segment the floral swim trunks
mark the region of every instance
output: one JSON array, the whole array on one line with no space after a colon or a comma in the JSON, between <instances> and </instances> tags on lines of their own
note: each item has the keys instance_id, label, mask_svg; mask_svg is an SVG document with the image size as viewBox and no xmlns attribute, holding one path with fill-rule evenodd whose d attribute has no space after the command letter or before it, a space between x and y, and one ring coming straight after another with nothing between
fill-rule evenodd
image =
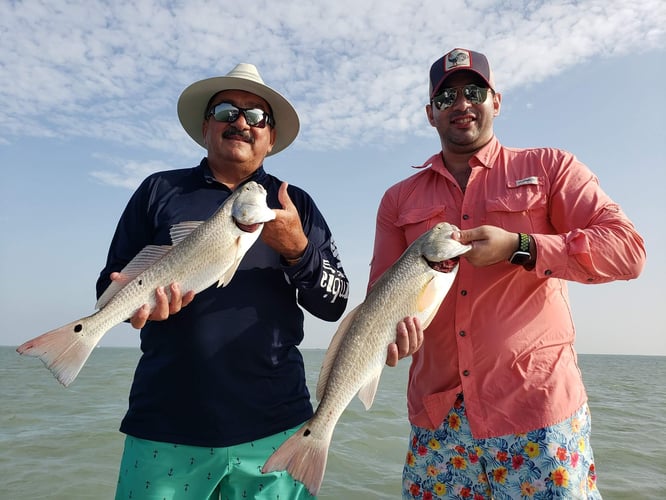
<instances>
[{"instance_id":1,"label":"floral swim trunks","mask_svg":"<svg viewBox=\"0 0 666 500\"><path fill-rule=\"evenodd\" d=\"M455 405L439 428L433 430L412 426L410 445L403 472L403 499L430 499L510 500L517 499L534 500L558 498L596 500L602 498L596 487L596 476L593 455L589 440L590 432L590 415L588 405L584 404L572 417L558 424L522 434L509 435L485 439L473 439L465 412L464 402L461 395Z\"/></svg>"}]
</instances>

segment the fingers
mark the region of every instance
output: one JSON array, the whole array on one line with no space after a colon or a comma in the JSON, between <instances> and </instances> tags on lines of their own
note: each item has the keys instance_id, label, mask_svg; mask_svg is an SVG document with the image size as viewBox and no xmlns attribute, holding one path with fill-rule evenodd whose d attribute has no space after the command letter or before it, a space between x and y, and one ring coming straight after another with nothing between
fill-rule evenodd
<instances>
[{"instance_id":1,"label":"fingers","mask_svg":"<svg viewBox=\"0 0 666 500\"><path fill-rule=\"evenodd\" d=\"M454 231L452 234L453 239L458 241L463 244L471 244L476 240L483 239L483 232L481 227L471 229Z\"/></svg>"},{"instance_id":2,"label":"fingers","mask_svg":"<svg viewBox=\"0 0 666 500\"><path fill-rule=\"evenodd\" d=\"M185 307L191 303L195 296L195 292L191 290L186 293L183 297L181 307Z\"/></svg>"},{"instance_id":3,"label":"fingers","mask_svg":"<svg viewBox=\"0 0 666 500\"><path fill-rule=\"evenodd\" d=\"M399 359L398 347L394 342L388 346L388 349L386 361L386 366L393 367L397 366Z\"/></svg>"},{"instance_id":4,"label":"fingers","mask_svg":"<svg viewBox=\"0 0 666 500\"><path fill-rule=\"evenodd\" d=\"M120 272L111 272L110 277L111 281L115 283L116 285L125 286L130 280L131 282L131 277Z\"/></svg>"},{"instance_id":5,"label":"fingers","mask_svg":"<svg viewBox=\"0 0 666 500\"><path fill-rule=\"evenodd\" d=\"M415 317L406 317L403 321L399 322L396 329L396 339L395 343L390 344L388 348L386 362L387 366L396 366L399 359L410 356L420 348L423 342L423 331L419 319Z\"/></svg>"},{"instance_id":6,"label":"fingers","mask_svg":"<svg viewBox=\"0 0 666 500\"><path fill-rule=\"evenodd\" d=\"M169 294L165 291L164 287L158 287L155 291L155 305L151 311L149 304L145 304L134 313L130 320L131 325L137 329L143 328L148 321L159 321L166 320L170 315L178 313L182 308L190 304L195 296L195 291L189 291L183 296L179 285L173 282L169 287Z\"/></svg>"},{"instance_id":7,"label":"fingers","mask_svg":"<svg viewBox=\"0 0 666 500\"><path fill-rule=\"evenodd\" d=\"M167 316L159 319L165 319L169 315L174 314L180 311L182 307L182 293L180 287L177 283L172 283L170 286L170 299L167 303L168 308L168 312ZM161 292L164 292L163 288Z\"/></svg>"},{"instance_id":8,"label":"fingers","mask_svg":"<svg viewBox=\"0 0 666 500\"><path fill-rule=\"evenodd\" d=\"M515 250L517 246L517 234L510 232L498 227L489 225L484 225L471 229L458 231L457 235L454 231L453 238L464 244L471 244L473 248L462 256L471 264L476 267L488 266L507 260Z\"/></svg>"},{"instance_id":9,"label":"fingers","mask_svg":"<svg viewBox=\"0 0 666 500\"><path fill-rule=\"evenodd\" d=\"M139 329L143 328L148 320L150 313L150 307L148 304L144 304L141 308L138 309L130 319L130 323L135 329Z\"/></svg>"},{"instance_id":10,"label":"fingers","mask_svg":"<svg viewBox=\"0 0 666 500\"><path fill-rule=\"evenodd\" d=\"M166 319L169 315L170 307L169 300L163 287L158 287L155 292L155 306L151 311L149 304L145 304L137 310L130 320L132 326L137 329L142 329L149 320L157 321Z\"/></svg>"},{"instance_id":11,"label":"fingers","mask_svg":"<svg viewBox=\"0 0 666 500\"><path fill-rule=\"evenodd\" d=\"M419 319L415 317L406 317L403 321L398 324L396 342L398 349L401 358L411 355L419 349L423 341L423 333Z\"/></svg>"}]
</instances>

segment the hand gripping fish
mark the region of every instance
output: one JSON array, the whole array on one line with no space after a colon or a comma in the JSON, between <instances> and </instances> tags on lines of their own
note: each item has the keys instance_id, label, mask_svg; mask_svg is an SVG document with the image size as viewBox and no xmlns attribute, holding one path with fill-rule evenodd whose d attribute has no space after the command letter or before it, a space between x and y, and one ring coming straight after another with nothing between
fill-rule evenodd
<instances>
[{"instance_id":1,"label":"hand gripping fish","mask_svg":"<svg viewBox=\"0 0 666 500\"><path fill-rule=\"evenodd\" d=\"M320 373L317 388L317 398L320 402L314 416L276 450L264 465L262 472L286 470L296 479L304 484L312 495L317 495L323 480L329 447L335 425L346 407L357 393L367 410L372 405L386 358L388 345L395 341L397 324L406 317L418 317L424 329L429 325L452 284L458 270L458 257L472 248L451 238L452 233L458 229L447 223L440 223L413 242L400 257L379 279L362 302L343 319L329 346Z\"/></svg>"},{"instance_id":2,"label":"hand gripping fish","mask_svg":"<svg viewBox=\"0 0 666 500\"><path fill-rule=\"evenodd\" d=\"M229 283L245 254L258 238L263 228L263 223L275 219L275 214L266 204L266 189L252 180L238 188L206 222L184 222L171 227L172 246L147 245L121 272L122 278L111 283L95 305L97 312L28 341L17 348L17 352L24 355L39 357L63 386L67 386L75 379L93 349L108 330L131 317L144 304L155 305L155 289L164 286L168 296L168 288L171 283L178 282L182 290L200 292L216 282L218 287Z\"/></svg>"}]
</instances>

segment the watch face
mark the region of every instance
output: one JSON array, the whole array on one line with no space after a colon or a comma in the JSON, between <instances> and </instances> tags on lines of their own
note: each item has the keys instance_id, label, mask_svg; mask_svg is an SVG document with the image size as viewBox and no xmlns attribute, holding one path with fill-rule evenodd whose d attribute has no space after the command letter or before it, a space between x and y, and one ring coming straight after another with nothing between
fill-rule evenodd
<instances>
[{"instance_id":1,"label":"watch face","mask_svg":"<svg viewBox=\"0 0 666 500\"><path fill-rule=\"evenodd\" d=\"M523 265L531 260L531 255L529 252L517 251L511 256L510 262L512 264L519 265Z\"/></svg>"}]
</instances>

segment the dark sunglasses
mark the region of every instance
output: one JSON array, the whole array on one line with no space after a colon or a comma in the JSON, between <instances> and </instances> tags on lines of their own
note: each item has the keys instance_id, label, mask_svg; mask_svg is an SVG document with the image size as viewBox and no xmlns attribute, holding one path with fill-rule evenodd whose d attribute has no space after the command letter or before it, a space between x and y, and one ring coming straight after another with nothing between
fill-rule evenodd
<instances>
[{"instance_id":1,"label":"dark sunglasses","mask_svg":"<svg viewBox=\"0 0 666 500\"><path fill-rule=\"evenodd\" d=\"M449 108L454 104L457 98L459 90L462 90L462 96L473 104L480 104L486 101L489 88L480 87L474 84L470 84L462 87L452 88L445 88L437 95L433 97L432 102L437 109L442 110Z\"/></svg>"},{"instance_id":2,"label":"dark sunglasses","mask_svg":"<svg viewBox=\"0 0 666 500\"><path fill-rule=\"evenodd\" d=\"M248 125L259 128L264 128L266 124L272 127L274 126L274 121L271 115L265 111L259 108L240 108L230 103L222 102L213 107L207 114L207 118L212 116L216 121L232 123L236 121L242 113Z\"/></svg>"}]
</instances>

